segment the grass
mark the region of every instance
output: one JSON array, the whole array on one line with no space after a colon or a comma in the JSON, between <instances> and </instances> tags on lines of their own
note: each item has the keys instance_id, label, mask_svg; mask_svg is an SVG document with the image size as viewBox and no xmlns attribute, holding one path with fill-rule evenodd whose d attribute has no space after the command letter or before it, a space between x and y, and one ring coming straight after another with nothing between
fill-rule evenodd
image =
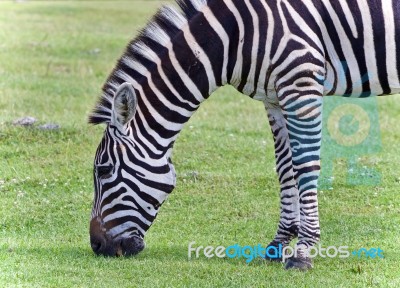
<instances>
[{"instance_id":1,"label":"grass","mask_svg":"<svg viewBox=\"0 0 400 288\"><path fill-rule=\"evenodd\" d=\"M187 259L188 242L196 241L195 246L240 244L245 245L266 244L274 235L279 215L279 188L274 169L273 143L263 105L239 94L229 87L218 90L199 110L186 126L176 144L174 161L178 174L178 186L162 208L159 216L146 237L147 249L137 257L112 259L94 256L89 246L88 227L92 197L92 160L104 127L94 127L86 124L86 118L95 102L101 86L126 44L162 2L154 1L103 1L99 2L31 1L18 4L12 1L2 1L0 7L0 287L7 287L293 287L400 287L400 200L398 193L400 186L399 171L400 154L399 97L388 97L378 100L382 149L379 153L363 157L362 161L380 172L383 178L377 187L346 185L346 163L342 158L335 161L333 190L325 190L319 194L323 246L346 245L352 249L378 247L384 250L385 259L338 259L316 258L315 269L306 273L284 270L281 264L271 264L256 260L247 265L243 259ZM52 131L15 127L11 123L14 119L29 115L38 118L40 123L54 122L62 125L60 130Z\"/></svg>"}]
</instances>

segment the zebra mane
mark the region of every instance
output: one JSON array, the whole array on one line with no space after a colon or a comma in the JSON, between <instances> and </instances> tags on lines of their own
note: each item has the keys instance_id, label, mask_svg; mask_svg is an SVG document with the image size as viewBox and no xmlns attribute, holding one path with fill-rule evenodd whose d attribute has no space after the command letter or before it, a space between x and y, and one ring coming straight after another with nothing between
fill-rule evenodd
<instances>
[{"instance_id":1,"label":"zebra mane","mask_svg":"<svg viewBox=\"0 0 400 288\"><path fill-rule=\"evenodd\" d=\"M122 83L121 74L126 74L121 67L128 65L136 76L142 75L146 71L145 64L151 62L155 63L155 56L165 50L165 46L177 35L183 26L187 24L189 20L198 14L199 10L206 6L209 0L175 0L178 7L168 5L161 7L158 11L141 31L138 36L129 43L124 53L117 63L115 67L102 88L102 93L98 100L96 105L89 117L88 122L95 125L110 121L113 98L116 90ZM159 44L158 49L154 43Z\"/></svg>"}]
</instances>

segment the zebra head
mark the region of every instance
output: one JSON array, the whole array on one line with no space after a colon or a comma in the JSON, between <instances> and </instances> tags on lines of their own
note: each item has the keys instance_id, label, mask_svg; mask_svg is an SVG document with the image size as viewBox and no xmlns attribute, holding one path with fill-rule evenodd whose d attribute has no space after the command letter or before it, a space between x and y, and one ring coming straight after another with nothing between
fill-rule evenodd
<instances>
[{"instance_id":1,"label":"zebra head","mask_svg":"<svg viewBox=\"0 0 400 288\"><path fill-rule=\"evenodd\" d=\"M150 151L146 145L139 127L143 127L139 116L135 117L138 106L137 92L130 83L124 83L117 88L112 100L110 118L106 121L107 125L104 135L97 149L94 164L94 184L95 188L92 215L90 223L90 235L91 247L95 253L110 256L134 255L143 250L145 246L143 238L146 232L156 218L159 208L175 185L175 174L173 166L166 153L156 153Z\"/></svg>"}]
</instances>

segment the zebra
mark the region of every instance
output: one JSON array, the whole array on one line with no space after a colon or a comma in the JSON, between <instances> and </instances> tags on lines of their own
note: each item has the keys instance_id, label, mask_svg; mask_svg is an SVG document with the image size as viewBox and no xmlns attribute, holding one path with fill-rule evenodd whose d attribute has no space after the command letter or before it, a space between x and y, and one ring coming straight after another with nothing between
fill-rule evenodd
<instances>
[{"instance_id":1,"label":"zebra","mask_svg":"<svg viewBox=\"0 0 400 288\"><path fill-rule=\"evenodd\" d=\"M171 158L174 143L184 125L198 108L219 86L230 85L242 93L264 104L274 140L277 175L280 183L280 218L276 235L266 248L286 246L297 237L296 247L297 255L287 260L284 267L306 270L312 268L312 260L306 252L320 241L320 232L317 193L320 159L323 96L364 97L399 93L400 47L400 5L394 0L298 0L176 0L176 6L162 6L136 38L131 41L103 86L101 95L88 121L93 124L106 123L104 135L96 151L94 163L94 198L90 226L91 247L95 253L109 256L134 255L145 249L144 237L157 215L160 207L176 185L176 174ZM356 85L367 72L370 77L360 85Z\"/></svg>"}]
</instances>

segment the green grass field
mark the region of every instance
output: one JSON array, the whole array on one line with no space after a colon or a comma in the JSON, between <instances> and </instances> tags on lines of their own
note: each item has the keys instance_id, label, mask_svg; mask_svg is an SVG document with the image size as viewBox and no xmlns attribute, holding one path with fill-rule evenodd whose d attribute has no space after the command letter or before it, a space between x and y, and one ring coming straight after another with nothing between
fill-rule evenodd
<instances>
[{"instance_id":1,"label":"green grass field","mask_svg":"<svg viewBox=\"0 0 400 288\"><path fill-rule=\"evenodd\" d=\"M112 258L96 257L90 249L88 229L92 197L92 160L104 128L87 125L86 119L96 100L105 79L128 42L162 3L157 1L87 1L83 2L45 1L17 3L3 0L0 9L0 287L400 287L400 167L400 124L400 97L379 98L379 107L382 152L360 159L381 173L383 179L377 187L346 185L346 161L335 161L333 188L319 193L322 241L322 246L347 245L352 249L379 247L384 250L385 259L339 259L317 258L314 262L315 268L309 272L285 271L281 263L267 263L258 259L247 265L243 259L187 259L188 242L196 241L195 246L240 244L247 245L267 244L274 235L279 215L279 187L274 168L273 142L262 103L248 99L228 87L218 90L199 110L186 126L176 143L173 158L178 175L177 187L163 206L156 221L146 236L147 249L135 258ZM59 123L62 129L50 131L12 126L12 121L23 116L35 116L41 123Z\"/></svg>"}]
</instances>

